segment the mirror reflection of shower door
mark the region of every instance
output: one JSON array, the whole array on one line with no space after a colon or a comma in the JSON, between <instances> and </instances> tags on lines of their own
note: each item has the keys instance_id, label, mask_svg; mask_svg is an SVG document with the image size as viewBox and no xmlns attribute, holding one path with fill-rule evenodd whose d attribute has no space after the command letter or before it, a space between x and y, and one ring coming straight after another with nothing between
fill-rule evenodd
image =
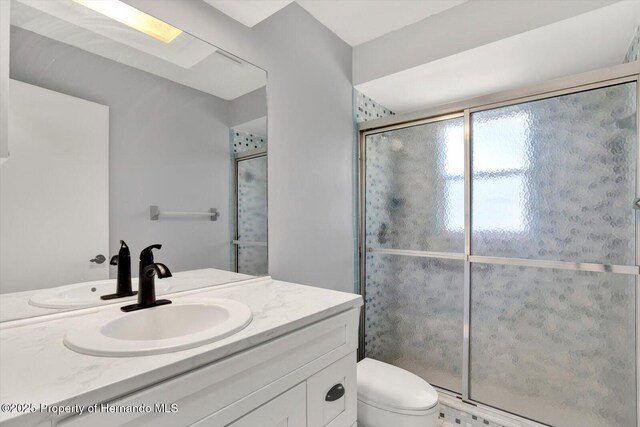
<instances>
[{"instance_id":1,"label":"mirror reflection of shower door","mask_svg":"<svg viewBox=\"0 0 640 427\"><path fill-rule=\"evenodd\" d=\"M235 233L233 242L234 254L234 268L236 272L257 276L268 274L267 221L267 159L266 150L255 151L236 154L235 169L236 180L235 197L236 216L234 229Z\"/></svg>"},{"instance_id":2,"label":"mirror reflection of shower door","mask_svg":"<svg viewBox=\"0 0 640 427\"><path fill-rule=\"evenodd\" d=\"M639 256L637 252L639 211L632 208L638 195L637 84L634 77L622 82L595 84L588 90L567 90L522 101L466 110L458 115L366 131L362 143L362 235L361 285L365 295L364 355L408 369L434 385L454 392L463 399L558 427L637 426L637 360Z\"/></svg>"}]
</instances>

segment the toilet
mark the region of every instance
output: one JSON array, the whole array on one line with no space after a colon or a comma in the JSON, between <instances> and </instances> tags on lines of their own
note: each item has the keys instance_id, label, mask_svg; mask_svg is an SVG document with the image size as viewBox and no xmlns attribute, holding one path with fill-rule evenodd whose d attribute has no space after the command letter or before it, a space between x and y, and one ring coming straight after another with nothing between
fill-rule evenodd
<instances>
[{"instance_id":1,"label":"toilet","mask_svg":"<svg viewBox=\"0 0 640 427\"><path fill-rule=\"evenodd\" d=\"M358 427L436 427L438 419L438 393L431 385L419 377L401 368L369 358L365 358L357 364L357 411Z\"/></svg>"}]
</instances>

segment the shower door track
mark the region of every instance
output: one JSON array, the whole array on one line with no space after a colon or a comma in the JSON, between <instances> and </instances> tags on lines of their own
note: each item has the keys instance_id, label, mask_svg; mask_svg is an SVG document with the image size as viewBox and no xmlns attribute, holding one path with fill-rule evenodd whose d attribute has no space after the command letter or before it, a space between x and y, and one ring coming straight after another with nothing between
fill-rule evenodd
<instances>
[{"instance_id":1,"label":"shower door track","mask_svg":"<svg viewBox=\"0 0 640 427\"><path fill-rule=\"evenodd\" d=\"M361 315L358 356L360 360L365 357L366 285L366 253L381 253L432 258L464 260L463 306L463 360L461 393L453 393L466 402L474 405L487 406L470 398L470 321L471 299L471 263L507 265L592 272L602 272L635 275L636 365L636 396L640 397L640 293L640 230L637 219L635 229L636 245L636 256L635 265L613 265L546 260L538 260L471 255L471 142L470 119L471 113L516 104L590 90L623 83L636 82L636 120L640 122L640 61L555 79L545 82L496 93L425 110L368 121L359 124L358 163L358 201L359 241L358 289L365 302ZM464 116L464 253L448 253L367 247L365 213L366 202L365 149L366 136L448 119ZM640 197L640 126L637 126L637 137L636 182L635 186L636 198ZM636 426L640 421L640 399L636 400ZM499 412L526 419L498 408L493 408Z\"/></svg>"}]
</instances>

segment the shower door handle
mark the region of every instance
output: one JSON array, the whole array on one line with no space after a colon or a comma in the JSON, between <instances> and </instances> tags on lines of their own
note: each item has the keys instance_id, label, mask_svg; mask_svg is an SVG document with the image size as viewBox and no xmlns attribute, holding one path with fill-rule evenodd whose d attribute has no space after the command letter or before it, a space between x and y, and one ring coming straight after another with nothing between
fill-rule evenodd
<instances>
[{"instance_id":1,"label":"shower door handle","mask_svg":"<svg viewBox=\"0 0 640 427\"><path fill-rule=\"evenodd\" d=\"M97 254L95 258L88 260L93 263L100 264L104 263L106 261L106 257L104 255L100 254Z\"/></svg>"}]
</instances>

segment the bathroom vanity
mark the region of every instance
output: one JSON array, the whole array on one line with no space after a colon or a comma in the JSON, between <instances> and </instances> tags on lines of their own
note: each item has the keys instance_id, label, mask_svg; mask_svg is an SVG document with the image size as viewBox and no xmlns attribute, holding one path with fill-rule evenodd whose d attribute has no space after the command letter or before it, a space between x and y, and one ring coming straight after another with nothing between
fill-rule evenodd
<instances>
[{"instance_id":1,"label":"bathroom vanity","mask_svg":"<svg viewBox=\"0 0 640 427\"><path fill-rule=\"evenodd\" d=\"M1 426L187 426L314 426L351 427L356 422L356 356L358 321L362 301L361 296L278 281L266 277L167 295L176 305L229 299L250 307L253 320L243 329L218 341L185 350L152 355L128 357L108 357L83 354L70 349L62 342L68 331L91 322L99 324L122 314L118 305L61 313L46 321L4 323L0 328L0 403L4 404L0 419ZM162 306L147 310L163 310Z\"/></svg>"}]
</instances>

